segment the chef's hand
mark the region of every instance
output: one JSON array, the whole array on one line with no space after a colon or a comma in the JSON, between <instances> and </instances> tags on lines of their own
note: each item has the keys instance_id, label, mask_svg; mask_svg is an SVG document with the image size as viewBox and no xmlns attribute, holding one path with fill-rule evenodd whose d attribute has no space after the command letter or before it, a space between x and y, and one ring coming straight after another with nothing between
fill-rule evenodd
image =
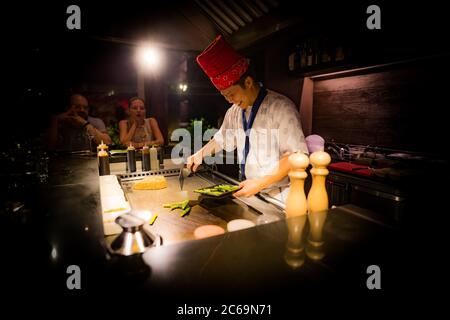
<instances>
[{"instance_id":1,"label":"chef's hand","mask_svg":"<svg viewBox=\"0 0 450 320\"><path fill-rule=\"evenodd\" d=\"M263 189L264 189L264 185L260 179L248 179L242 182L238 185L242 188L233 194L235 197L239 197L243 196L244 197L248 197L252 196L256 194Z\"/></svg>"},{"instance_id":2,"label":"chef's hand","mask_svg":"<svg viewBox=\"0 0 450 320\"><path fill-rule=\"evenodd\" d=\"M203 158L201 152L199 152L195 153L187 158L187 163L186 167L192 171L195 172L200 164L202 164Z\"/></svg>"}]
</instances>

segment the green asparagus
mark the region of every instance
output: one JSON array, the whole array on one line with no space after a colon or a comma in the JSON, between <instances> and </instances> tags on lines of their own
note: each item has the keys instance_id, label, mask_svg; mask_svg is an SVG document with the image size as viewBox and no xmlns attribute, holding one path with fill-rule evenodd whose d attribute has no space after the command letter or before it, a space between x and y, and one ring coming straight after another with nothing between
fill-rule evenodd
<instances>
[{"instance_id":1,"label":"green asparagus","mask_svg":"<svg viewBox=\"0 0 450 320\"><path fill-rule=\"evenodd\" d=\"M218 196L222 195L222 194L238 190L240 186L234 185L230 185L223 184L208 188L203 188L194 190L194 192L195 192L207 195Z\"/></svg>"},{"instance_id":2,"label":"green asparagus","mask_svg":"<svg viewBox=\"0 0 450 320\"><path fill-rule=\"evenodd\" d=\"M182 214L181 212L180 217L184 217L186 215L190 212L191 208L189 205L189 200L183 200L185 201L169 203L163 204L163 207L166 208L170 208L171 210L171 211L175 209L180 209L182 210Z\"/></svg>"},{"instance_id":3,"label":"green asparagus","mask_svg":"<svg viewBox=\"0 0 450 320\"><path fill-rule=\"evenodd\" d=\"M184 217L186 215L190 212L191 208L190 206L187 206L182 212L180 215L180 217Z\"/></svg>"},{"instance_id":4,"label":"green asparagus","mask_svg":"<svg viewBox=\"0 0 450 320\"><path fill-rule=\"evenodd\" d=\"M183 210L188 206L189 202L189 200L183 200L185 201L169 203L163 204L163 207L166 208L170 208L171 210L178 209L183 209Z\"/></svg>"}]
</instances>

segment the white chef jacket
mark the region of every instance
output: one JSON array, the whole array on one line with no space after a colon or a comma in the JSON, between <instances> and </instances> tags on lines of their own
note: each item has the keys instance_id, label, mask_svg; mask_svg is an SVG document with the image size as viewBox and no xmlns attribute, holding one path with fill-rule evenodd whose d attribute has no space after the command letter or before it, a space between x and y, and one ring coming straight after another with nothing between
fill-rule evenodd
<instances>
[{"instance_id":1,"label":"white chef jacket","mask_svg":"<svg viewBox=\"0 0 450 320\"><path fill-rule=\"evenodd\" d=\"M294 104L288 97L267 89L267 94L263 100L257 113L252 127L250 130L250 147L245 166L245 175L247 179L251 179L260 178L274 172L278 165L280 158L287 154L299 151L307 154L308 151L305 139L301 126L299 113ZM245 139L245 134L242 119L242 109L234 103L227 111L222 125L218 132L213 136L215 140L221 148L229 152L237 148L238 154L238 160L241 164L244 155ZM271 186L266 191L271 191L268 193L285 203L289 190L289 180L287 176L286 178ZM247 120L251 111L250 106L246 111Z\"/></svg>"}]
</instances>

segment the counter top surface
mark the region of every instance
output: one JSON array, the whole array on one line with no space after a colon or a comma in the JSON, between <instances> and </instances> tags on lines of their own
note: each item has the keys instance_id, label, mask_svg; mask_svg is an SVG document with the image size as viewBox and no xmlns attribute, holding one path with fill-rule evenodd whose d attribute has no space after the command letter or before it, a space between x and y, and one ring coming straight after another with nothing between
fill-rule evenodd
<instances>
[{"instance_id":1,"label":"counter top surface","mask_svg":"<svg viewBox=\"0 0 450 320\"><path fill-rule=\"evenodd\" d=\"M66 292L67 268L70 264L79 266L83 273L82 284L84 293L106 293L111 290L132 289L141 294L153 297L177 297L177 301L189 297L201 297L212 299L219 297L249 298L268 302L279 294L290 299L292 290L335 293L342 291L349 292L355 297L369 294L366 284L368 265L378 265L382 269L384 293L395 294L404 290L412 273L411 264L428 271L430 267L423 258L424 253L433 254L437 248L430 247L425 241L417 241L411 246L411 240L418 236L414 230L408 228L397 230L370 220L359 214L357 209L345 206L330 210L319 217L309 217L313 224L304 217L297 217L259 225L255 227L201 240L194 240L152 248L142 255L128 257L112 256L106 251L100 208L97 168L97 161L93 159L72 157L52 160L49 183L39 191L36 209L30 222L19 227L22 236L17 239L17 246L8 248L6 252L14 262L3 276L6 280L13 282L16 289L22 286L32 286L36 289L44 284L52 293ZM317 246L311 239L317 236L317 221L323 225L321 240L324 244ZM28 272L31 261L34 268L41 276L36 277ZM3 234L6 238L18 230ZM8 280L5 274L16 275Z\"/></svg>"}]
</instances>

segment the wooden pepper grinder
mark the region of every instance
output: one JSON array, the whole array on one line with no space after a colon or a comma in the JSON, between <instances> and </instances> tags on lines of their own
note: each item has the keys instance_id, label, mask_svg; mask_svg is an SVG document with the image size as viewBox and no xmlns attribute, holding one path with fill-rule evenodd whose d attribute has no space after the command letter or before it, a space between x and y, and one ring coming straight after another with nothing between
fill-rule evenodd
<instances>
[{"instance_id":1,"label":"wooden pepper grinder","mask_svg":"<svg viewBox=\"0 0 450 320\"><path fill-rule=\"evenodd\" d=\"M316 151L310 155L310 161L312 165L311 173L312 177L312 185L308 195L308 201L307 199L308 208L308 212L316 212L328 210L328 197L325 184L326 180L326 177L329 173L327 166L331 161L331 158L329 154L323 151Z\"/></svg>"},{"instance_id":2,"label":"wooden pepper grinder","mask_svg":"<svg viewBox=\"0 0 450 320\"><path fill-rule=\"evenodd\" d=\"M309 164L309 160L307 156L301 152L297 152L289 156L288 160L291 168L289 175L290 180L291 184L290 190L287 198L286 205L286 218L294 217L297 216L306 215L307 209L307 204L304 187L304 182L307 176L305 170Z\"/></svg>"}]
</instances>

